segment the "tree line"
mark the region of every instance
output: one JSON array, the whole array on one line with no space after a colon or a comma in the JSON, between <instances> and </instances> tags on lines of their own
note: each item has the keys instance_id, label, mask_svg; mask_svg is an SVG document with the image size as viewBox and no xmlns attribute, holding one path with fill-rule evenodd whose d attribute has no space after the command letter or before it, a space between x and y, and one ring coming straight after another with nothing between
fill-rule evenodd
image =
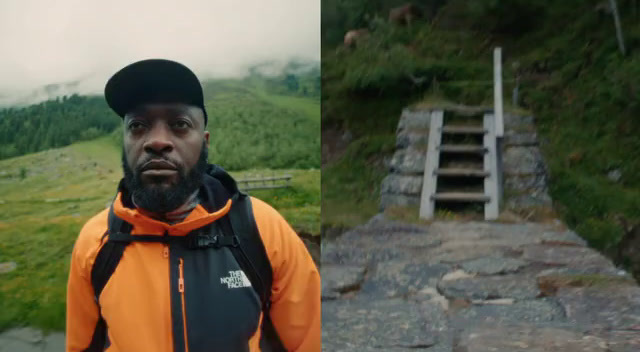
<instances>
[{"instance_id":1,"label":"tree line","mask_svg":"<svg viewBox=\"0 0 640 352\"><path fill-rule=\"evenodd\" d=\"M93 139L113 131L121 122L117 115L110 110L103 97L97 96L81 96L75 95L65 96L25 107L0 109L0 159L3 159L67 145L77 141Z\"/></svg>"},{"instance_id":2,"label":"tree line","mask_svg":"<svg viewBox=\"0 0 640 352\"><path fill-rule=\"evenodd\" d=\"M203 82L205 101L210 118L209 128L214 136L212 147L212 161L234 170L256 167L277 168L312 168L320 166L320 120L307 115L306 111L319 110L320 82L319 66L303 72L291 63L284 72L276 76L268 76L253 72L245 79L211 80ZM121 144L122 138L121 120L108 106L102 96L88 96L70 95L24 107L0 110L0 160L53 148L65 146L78 141L89 140L108 134L113 135L115 143ZM296 106L276 104L271 99L286 99L287 95L295 98L290 102Z\"/></svg>"}]
</instances>

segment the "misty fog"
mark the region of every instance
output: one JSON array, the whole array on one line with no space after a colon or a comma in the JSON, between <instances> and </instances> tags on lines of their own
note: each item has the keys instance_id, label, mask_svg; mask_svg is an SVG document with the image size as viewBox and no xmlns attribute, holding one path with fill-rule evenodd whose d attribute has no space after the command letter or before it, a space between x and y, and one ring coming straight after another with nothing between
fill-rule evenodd
<instances>
[{"instance_id":1,"label":"misty fog","mask_svg":"<svg viewBox=\"0 0 640 352\"><path fill-rule=\"evenodd\" d=\"M52 95L75 93L101 93L107 78L118 69L134 61L149 58L165 58L179 61L192 68L201 79L217 77L241 77L250 65L267 61L285 62L291 59L320 61L320 0L255 0L233 1L213 0L163 1L139 0L116 0L107 2L70 0L51 2L29 0L25 1L9 0L0 3L0 106L28 100L37 101Z\"/></svg>"}]
</instances>

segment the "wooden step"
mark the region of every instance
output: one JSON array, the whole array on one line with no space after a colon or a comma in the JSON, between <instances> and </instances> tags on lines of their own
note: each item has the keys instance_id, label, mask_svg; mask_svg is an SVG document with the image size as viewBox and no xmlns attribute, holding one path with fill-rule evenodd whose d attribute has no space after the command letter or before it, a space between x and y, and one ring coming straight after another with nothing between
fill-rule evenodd
<instances>
[{"instance_id":1,"label":"wooden step","mask_svg":"<svg viewBox=\"0 0 640 352\"><path fill-rule=\"evenodd\" d=\"M457 153L476 153L483 154L487 152L487 148L481 145L465 144L459 144L453 145L449 144L439 145L438 150L442 152Z\"/></svg>"},{"instance_id":2,"label":"wooden step","mask_svg":"<svg viewBox=\"0 0 640 352\"><path fill-rule=\"evenodd\" d=\"M438 201L464 202L489 202L491 198L483 193L476 193L454 192L444 192L442 193L437 193L431 196L431 199Z\"/></svg>"},{"instance_id":3,"label":"wooden step","mask_svg":"<svg viewBox=\"0 0 640 352\"><path fill-rule=\"evenodd\" d=\"M477 134L484 135L488 131L481 126L474 126L454 125L442 126L441 132L447 134Z\"/></svg>"},{"instance_id":4,"label":"wooden step","mask_svg":"<svg viewBox=\"0 0 640 352\"><path fill-rule=\"evenodd\" d=\"M440 168L435 171L436 175L440 176L463 177L486 177L490 175L489 172L482 169L472 168Z\"/></svg>"}]
</instances>

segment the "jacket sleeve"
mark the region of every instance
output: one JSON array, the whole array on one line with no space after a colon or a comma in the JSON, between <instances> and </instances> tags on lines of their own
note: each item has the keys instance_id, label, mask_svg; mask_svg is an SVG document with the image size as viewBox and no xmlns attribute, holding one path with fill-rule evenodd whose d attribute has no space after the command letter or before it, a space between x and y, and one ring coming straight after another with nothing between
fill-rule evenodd
<instances>
[{"instance_id":1,"label":"jacket sleeve","mask_svg":"<svg viewBox=\"0 0 640 352\"><path fill-rule=\"evenodd\" d=\"M288 351L321 352L321 285L319 273L303 242L282 216L270 206L256 198L252 198L253 209L258 229L263 240L273 271L273 277L270 315L276 330L284 345Z\"/></svg>"},{"instance_id":2,"label":"jacket sleeve","mask_svg":"<svg viewBox=\"0 0 640 352\"><path fill-rule=\"evenodd\" d=\"M76 240L72 254L67 289L66 312L66 352L84 351L89 347L99 318L99 308L94 298L94 293L91 281L91 269L94 257L100 244L100 236L105 230L96 229L96 217L87 223Z\"/></svg>"}]
</instances>

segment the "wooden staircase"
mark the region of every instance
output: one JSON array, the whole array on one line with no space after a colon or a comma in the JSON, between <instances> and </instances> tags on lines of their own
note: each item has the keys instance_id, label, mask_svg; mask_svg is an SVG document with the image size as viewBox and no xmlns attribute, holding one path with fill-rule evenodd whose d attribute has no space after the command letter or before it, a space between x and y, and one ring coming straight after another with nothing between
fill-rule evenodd
<instances>
[{"instance_id":1,"label":"wooden staircase","mask_svg":"<svg viewBox=\"0 0 640 352\"><path fill-rule=\"evenodd\" d=\"M484 220L496 220L499 213L499 196L500 192L496 132L494 115L490 114L484 114L481 124L473 125L444 124L444 113L440 110L432 111L420 206L420 217L426 219L433 218L437 202L476 203L482 203L484 207ZM458 178L484 178L483 191L471 191L467 189L456 190L456 189L439 190L438 182ZM482 159L481 165L465 163L455 166L441 166L441 161L446 153L448 160L454 161L470 156ZM442 143L443 139L456 140L455 136L475 140L483 139L481 143L471 145L467 140L463 143L450 142Z\"/></svg>"}]
</instances>

